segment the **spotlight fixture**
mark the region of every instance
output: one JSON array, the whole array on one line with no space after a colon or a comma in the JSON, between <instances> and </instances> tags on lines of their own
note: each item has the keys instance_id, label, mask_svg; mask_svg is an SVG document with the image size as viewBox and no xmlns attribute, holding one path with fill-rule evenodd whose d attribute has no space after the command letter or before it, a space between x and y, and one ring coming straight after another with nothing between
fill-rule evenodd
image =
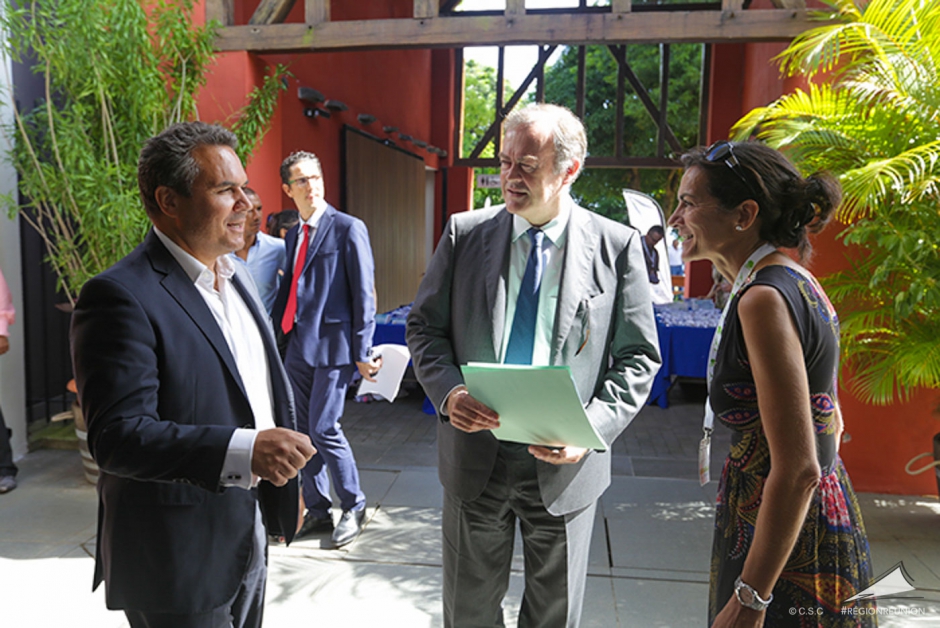
<instances>
[{"instance_id":1,"label":"spotlight fixture","mask_svg":"<svg viewBox=\"0 0 940 628\"><path fill-rule=\"evenodd\" d=\"M448 154L446 150L440 149L439 150L438 155L443 158L446 158Z\"/></svg>"},{"instance_id":2,"label":"spotlight fixture","mask_svg":"<svg viewBox=\"0 0 940 628\"><path fill-rule=\"evenodd\" d=\"M429 145L425 141L418 139L414 139L412 143L421 148L425 148Z\"/></svg>"},{"instance_id":3,"label":"spotlight fixture","mask_svg":"<svg viewBox=\"0 0 940 628\"><path fill-rule=\"evenodd\" d=\"M402 141L406 142L410 142L414 139L409 135L399 133L399 139Z\"/></svg>"},{"instance_id":4,"label":"spotlight fixture","mask_svg":"<svg viewBox=\"0 0 940 628\"><path fill-rule=\"evenodd\" d=\"M440 149L435 146L432 145L427 147L427 151L433 154L440 154Z\"/></svg>"},{"instance_id":5,"label":"spotlight fixture","mask_svg":"<svg viewBox=\"0 0 940 628\"><path fill-rule=\"evenodd\" d=\"M376 117L372 115L364 113L360 113L357 117L358 121L363 125L367 125L371 124L376 121Z\"/></svg>"},{"instance_id":6,"label":"spotlight fixture","mask_svg":"<svg viewBox=\"0 0 940 628\"><path fill-rule=\"evenodd\" d=\"M298 99L309 104L316 105L324 101L325 97L317 90L308 87L300 86L298 89Z\"/></svg>"},{"instance_id":7,"label":"spotlight fixture","mask_svg":"<svg viewBox=\"0 0 940 628\"><path fill-rule=\"evenodd\" d=\"M383 126L383 132L387 134L391 134L396 132L399 130L398 127L392 126Z\"/></svg>"},{"instance_id":8,"label":"spotlight fixture","mask_svg":"<svg viewBox=\"0 0 940 628\"><path fill-rule=\"evenodd\" d=\"M335 111L346 111L348 108L346 104L340 101L336 100L325 100L324 106L328 109Z\"/></svg>"},{"instance_id":9,"label":"spotlight fixture","mask_svg":"<svg viewBox=\"0 0 940 628\"><path fill-rule=\"evenodd\" d=\"M304 116L310 118L315 118L320 117L324 118L329 119L331 116L330 112L326 110L319 107L304 107L303 112Z\"/></svg>"}]
</instances>

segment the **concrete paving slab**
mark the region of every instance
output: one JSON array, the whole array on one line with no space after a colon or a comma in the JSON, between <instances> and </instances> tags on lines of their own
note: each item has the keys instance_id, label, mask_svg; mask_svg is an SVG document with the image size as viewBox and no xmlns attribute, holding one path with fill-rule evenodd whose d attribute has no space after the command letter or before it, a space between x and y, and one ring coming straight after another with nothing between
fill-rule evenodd
<instances>
[{"instance_id":1,"label":"concrete paving slab","mask_svg":"<svg viewBox=\"0 0 940 628\"><path fill-rule=\"evenodd\" d=\"M365 563L348 560L337 561L301 556L276 555L271 557L264 623L269 626L381 626L389 628L431 628L441 625L440 582L440 568L410 565Z\"/></svg>"},{"instance_id":2,"label":"concrete paving slab","mask_svg":"<svg viewBox=\"0 0 940 628\"><path fill-rule=\"evenodd\" d=\"M616 607L620 625L629 628L635 627L652 628L686 628L705 625L707 616L707 606L708 588L706 584L614 578L612 582L616 598Z\"/></svg>"},{"instance_id":3,"label":"concrete paving slab","mask_svg":"<svg viewBox=\"0 0 940 628\"><path fill-rule=\"evenodd\" d=\"M437 468L415 468L401 471L382 501L383 506L404 506L442 509L443 505L443 489L438 478Z\"/></svg>"},{"instance_id":4,"label":"concrete paving slab","mask_svg":"<svg viewBox=\"0 0 940 628\"><path fill-rule=\"evenodd\" d=\"M710 577L709 564L697 569L690 565L690 569L658 569L613 567L610 571L611 577L639 580L694 583L703 583L708 585Z\"/></svg>"},{"instance_id":5,"label":"concrete paving slab","mask_svg":"<svg viewBox=\"0 0 940 628\"><path fill-rule=\"evenodd\" d=\"M628 512L630 508L640 506L651 506L662 503L702 503L714 505L712 489L701 487L697 480L684 480L665 478L613 477L611 485L601 498L608 518L616 518L622 513Z\"/></svg>"},{"instance_id":6,"label":"concrete paving slab","mask_svg":"<svg viewBox=\"0 0 940 628\"><path fill-rule=\"evenodd\" d=\"M94 560L86 556L81 558L50 558L26 560L15 560L0 558L0 589L3 593L3 625L12 628L52 628L66 626L70 628L128 628L124 613L106 610L103 586L92 594L91 589L94 566Z\"/></svg>"},{"instance_id":7,"label":"concrete paving slab","mask_svg":"<svg viewBox=\"0 0 940 628\"><path fill-rule=\"evenodd\" d=\"M633 516L607 519L612 567L666 570L708 570L711 558L712 531L704 516L682 520L661 518L659 510L644 508L635 510Z\"/></svg>"},{"instance_id":8,"label":"concrete paving slab","mask_svg":"<svg viewBox=\"0 0 940 628\"><path fill-rule=\"evenodd\" d=\"M348 547L348 559L367 562L441 567L441 510L436 508L419 508L400 506L383 506L377 510L357 540Z\"/></svg>"}]
</instances>

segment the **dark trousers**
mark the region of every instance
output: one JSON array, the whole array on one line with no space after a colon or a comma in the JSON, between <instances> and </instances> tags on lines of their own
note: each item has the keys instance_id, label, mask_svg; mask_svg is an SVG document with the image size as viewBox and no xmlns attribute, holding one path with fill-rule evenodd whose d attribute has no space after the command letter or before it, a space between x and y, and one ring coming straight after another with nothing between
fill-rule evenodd
<instances>
[{"instance_id":1,"label":"dark trousers","mask_svg":"<svg viewBox=\"0 0 940 628\"><path fill-rule=\"evenodd\" d=\"M254 545L247 569L235 597L228 603L220 607L203 613L181 614L124 610L131 628L260 628L262 623L266 573L266 561L267 543L265 530L261 517L260 510L256 510L256 519L254 529Z\"/></svg>"},{"instance_id":2,"label":"dark trousers","mask_svg":"<svg viewBox=\"0 0 940 628\"><path fill-rule=\"evenodd\" d=\"M11 433L6 426L1 409L0 410L0 477L5 476L16 476L18 470L16 466L13 462L13 457L12 448L10 442Z\"/></svg>"},{"instance_id":3,"label":"dark trousers","mask_svg":"<svg viewBox=\"0 0 940 628\"><path fill-rule=\"evenodd\" d=\"M524 448L502 446L493 472L482 495L473 501L464 501L445 490L443 518L444 624L445 628L470 627L504 627L502 602L508 589L516 525L518 520L523 542L525 587L518 622L519 628L575 628L579 625L586 578L590 541L596 505L562 516L555 516L547 511L541 499L535 460Z\"/></svg>"},{"instance_id":4,"label":"dark trousers","mask_svg":"<svg viewBox=\"0 0 940 628\"><path fill-rule=\"evenodd\" d=\"M360 486L358 468L350 445L339 422L344 409L347 388L356 369L355 365L311 367L303 359L301 353L289 341L284 362L293 389L297 413L298 431L309 436L317 452L302 470L304 502L312 516L319 518L329 517L331 508L330 479L344 511L365 509L366 500Z\"/></svg>"}]
</instances>

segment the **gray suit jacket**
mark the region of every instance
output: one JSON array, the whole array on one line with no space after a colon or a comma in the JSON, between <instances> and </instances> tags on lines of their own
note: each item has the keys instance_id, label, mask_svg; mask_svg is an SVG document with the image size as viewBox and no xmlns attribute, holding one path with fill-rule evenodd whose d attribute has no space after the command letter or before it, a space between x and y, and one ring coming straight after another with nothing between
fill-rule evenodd
<instances>
[{"instance_id":1,"label":"gray suit jacket","mask_svg":"<svg viewBox=\"0 0 940 628\"><path fill-rule=\"evenodd\" d=\"M606 442L611 443L630 422L645 401L661 360L639 232L572 204L551 348L551 364L569 366L588 416ZM418 379L438 409L449 392L464 381L459 366L471 361L497 363L505 321L512 216L501 206L457 214L450 219L420 287L407 323L407 339ZM452 427L444 418L438 429L439 473L443 487L462 499L471 501L481 494L495 463L499 443L490 431L469 434ZM557 516L588 506L602 494L610 482L610 452L588 452L577 465L537 464L542 499L549 512Z\"/></svg>"}]
</instances>

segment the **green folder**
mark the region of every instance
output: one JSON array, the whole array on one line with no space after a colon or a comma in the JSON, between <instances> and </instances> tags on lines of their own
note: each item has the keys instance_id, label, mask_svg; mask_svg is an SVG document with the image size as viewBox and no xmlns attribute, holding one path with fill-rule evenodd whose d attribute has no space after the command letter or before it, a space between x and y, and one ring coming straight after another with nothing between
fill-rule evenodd
<instances>
[{"instance_id":1,"label":"green folder","mask_svg":"<svg viewBox=\"0 0 940 628\"><path fill-rule=\"evenodd\" d=\"M461 368L470 395L499 413L501 427L491 431L500 440L555 447L574 446L603 451L609 448L589 420L582 405L568 366L535 366L500 364L470 363Z\"/></svg>"}]
</instances>

